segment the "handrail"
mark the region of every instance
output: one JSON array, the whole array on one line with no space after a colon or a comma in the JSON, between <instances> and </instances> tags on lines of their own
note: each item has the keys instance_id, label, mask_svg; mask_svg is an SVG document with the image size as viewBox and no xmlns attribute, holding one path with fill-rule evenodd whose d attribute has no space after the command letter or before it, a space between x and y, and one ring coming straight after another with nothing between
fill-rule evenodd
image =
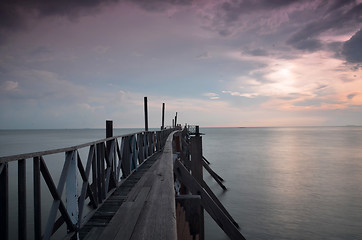
<instances>
[{"instance_id":1,"label":"handrail","mask_svg":"<svg viewBox=\"0 0 362 240\"><path fill-rule=\"evenodd\" d=\"M92 145L98 144L99 143L113 140L117 138L125 137L142 133L146 133L146 131L140 131L138 132L120 135L112 137L102 139L86 143L73 146L69 147L55 149L43 151L13 155L6 156L0 157L0 163L15 161L22 159L26 159L36 157L42 156L59 153L76 150L82 148ZM158 131L147 131L150 132L160 132Z\"/></svg>"},{"instance_id":2,"label":"handrail","mask_svg":"<svg viewBox=\"0 0 362 240\"><path fill-rule=\"evenodd\" d=\"M34 217L34 239L49 239L62 225L66 224L68 235L76 233L84 224L88 217L84 217L85 211L86 199L89 199L89 204L93 209L88 215L94 213L104 202L115 188L121 184L123 179L130 175L144 161L163 148L168 136L174 129L170 128L160 131L144 131L116 136L70 147L3 157L0 157L0 236L4 239L9 239L9 170L9 162L18 162L18 229L19 239L26 239L27 235L26 221L27 205L26 197L33 197ZM65 152L64 165L58 183L54 181L43 156ZM44 215L41 194L45 189L41 187L41 177L42 175L53 201L46 226L42 230L42 215ZM26 196L26 161L33 159L32 184L33 196ZM78 150L89 147L87 157L84 165ZM77 187L79 181L80 192ZM59 210L61 217L57 216Z\"/></svg>"}]
</instances>

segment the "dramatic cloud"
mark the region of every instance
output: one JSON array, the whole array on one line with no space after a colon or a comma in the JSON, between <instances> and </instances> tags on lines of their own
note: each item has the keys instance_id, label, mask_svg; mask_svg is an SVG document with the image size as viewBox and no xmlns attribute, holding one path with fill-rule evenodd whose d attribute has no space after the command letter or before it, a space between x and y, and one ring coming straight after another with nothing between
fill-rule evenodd
<instances>
[{"instance_id":1,"label":"dramatic cloud","mask_svg":"<svg viewBox=\"0 0 362 240\"><path fill-rule=\"evenodd\" d=\"M317 39L322 34L328 31L334 32L337 34L342 32L342 33L354 30L353 25L357 24L362 22L362 4L357 4L356 1L324 1L316 5L314 10L316 13L312 19L308 20L306 24L301 29L296 32L288 39L287 43L293 46L298 49L304 50L315 51L321 49L323 45L322 45L321 41Z\"/></svg>"},{"instance_id":2,"label":"dramatic cloud","mask_svg":"<svg viewBox=\"0 0 362 240\"><path fill-rule=\"evenodd\" d=\"M0 123L0 128L103 127L104 119L108 118L116 120L124 127L142 127L143 97L148 95L150 110L150 125L159 126L161 103L166 101L166 109L170 120L178 111L180 122L195 123L205 126L339 125L352 124L362 124L362 86L361 31L362 0L293 0L289 1L247 0L224 0L218 1L196 0L143 0L67 1L4 0L0 4Z\"/></svg>"},{"instance_id":3,"label":"dramatic cloud","mask_svg":"<svg viewBox=\"0 0 362 240\"><path fill-rule=\"evenodd\" d=\"M347 61L354 63L362 63L362 30L361 30L351 37L351 39L345 42L343 48L343 53L346 57Z\"/></svg>"}]
</instances>

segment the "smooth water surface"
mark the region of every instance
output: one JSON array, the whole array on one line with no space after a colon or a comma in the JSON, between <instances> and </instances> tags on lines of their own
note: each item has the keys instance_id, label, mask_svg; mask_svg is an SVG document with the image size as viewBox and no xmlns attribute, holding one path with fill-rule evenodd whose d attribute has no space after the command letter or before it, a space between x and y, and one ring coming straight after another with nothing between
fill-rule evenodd
<instances>
[{"instance_id":1,"label":"smooth water surface","mask_svg":"<svg viewBox=\"0 0 362 240\"><path fill-rule=\"evenodd\" d=\"M212 163L211 167L224 178L229 191L223 192L211 178L206 173L204 178L211 184L213 189L241 227L241 231L247 239L362 239L362 127L306 127L304 128L208 128L200 130L207 135L203 137L203 148L204 156ZM206 230L206 239L227 239L208 216Z\"/></svg>"},{"instance_id":2,"label":"smooth water surface","mask_svg":"<svg viewBox=\"0 0 362 240\"><path fill-rule=\"evenodd\" d=\"M226 208L240 225L242 234L249 239L362 239L362 127L302 127L300 128L199 128L203 134L203 154L211 163L211 168L224 178L228 190L224 192L204 170L204 177ZM105 129L82 129L80 130L0 130L0 156L68 147L105 138ZM229 239L210 218L206 215L206 239ZM47 164L55 169L62 167L64 155L57 159L46 158ZM10 187L17 185L16 164L10 168ZM16 216L17 197L11 194L10 210ZM120 129L115 131L114 135L136 132L141 129ZM30 218L32 209L31 190L29 187L28 205ZM27 174L31 177L32 167L32 160L27 166ZM28 219L29 223L28 230L30 240L32 219ZM10 226L16 226L16 217L12 217ZM43 216L45 223L48 216ZM28 187L33 183L29 180ZM55 173L53 178L59 177Z\"/></svg>"}]
</instances>

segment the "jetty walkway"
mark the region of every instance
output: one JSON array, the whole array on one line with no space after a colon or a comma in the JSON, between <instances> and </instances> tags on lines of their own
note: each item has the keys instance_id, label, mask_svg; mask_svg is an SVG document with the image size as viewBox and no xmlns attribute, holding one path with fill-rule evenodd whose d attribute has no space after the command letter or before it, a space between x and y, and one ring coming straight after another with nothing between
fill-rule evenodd
<instances>
[{"instance_id":1,"label":"jetty walkway","mask_svg":"<svg viewBox=\"0 0 362 240\"><path fill-rule=\"evenodd\" d=\"M89 240L98 239L164 239L169 240L180 239L204 239L204 211L207 211L223 231L232 239L245 239L239 230L239 226L217 198L203 179L203 169L209 172L222 189L227 189L222 183L223 179L210 168L209 163L202 153L202 137L198 126L181 128L177 123L177 112L171 128L164 129L164 104L163 104L161 131L148 131L147 100L145 96L145 131L117 136L113 136L113 121L106 121L106 138L96 141L66 148L9 156L0 158L0 239L85 239ZM17 207L9 209L9 205L17 203ZM62 169L59 164L63 164Z\"/></svg>"}]
</instances>

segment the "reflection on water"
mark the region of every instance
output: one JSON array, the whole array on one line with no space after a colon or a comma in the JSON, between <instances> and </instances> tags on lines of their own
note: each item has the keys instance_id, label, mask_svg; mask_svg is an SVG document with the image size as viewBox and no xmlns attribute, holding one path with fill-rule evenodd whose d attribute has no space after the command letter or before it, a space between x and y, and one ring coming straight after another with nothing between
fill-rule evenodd
<instances>
[{"instance_id":1,"label":"reflection on water","mask_svg":"<svg viewBox=\"0 0 362 240\"><path fill-rule=\"evenodd\" d=\"M248 239L362 239L362 149L360 144L362 139L362 128L341 128L259 128L201 129L206 134L203 138L203 146L204 154L211 163L212 168L220 174L226 180L225 184L230 191L219 195L221 200L239 224L242 232ZM225 235L216 228L208 217L207 239L228 239ZM212 184L212 189L217 192L221 192L217 185Z\"/></svg>"}]
</instances>

